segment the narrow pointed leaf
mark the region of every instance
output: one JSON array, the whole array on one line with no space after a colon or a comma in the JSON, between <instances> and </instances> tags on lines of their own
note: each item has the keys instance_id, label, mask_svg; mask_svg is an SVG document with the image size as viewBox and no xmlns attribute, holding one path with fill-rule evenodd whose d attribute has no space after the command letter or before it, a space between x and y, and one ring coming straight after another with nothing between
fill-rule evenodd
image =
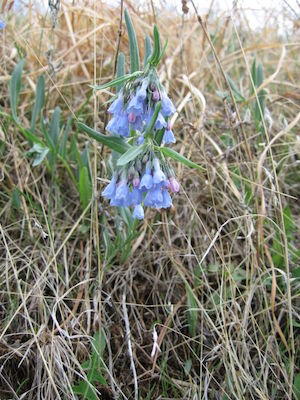
<instances>
[{"instance_id":1,"label":"narrow pointed leaf","mask_svg":"<svg viewBox=\"0 0 300 400\"><path fill-rule=\"evenodd\" d=\"M60 113L61 111L59 107L56 107L52 116L50 124L50 130L49 135L52 141L54 146L56 147L58 143L60 131L59 125L60 119Z\"/></svg>"},{"instance_id":2,"label":"narrow pointed leaf","mask_svg":"<svg viewBox=\"0 0 300 400\"><path fill-rule=\"evenodd\" d=\"M161 109L161 103L160 101L156 103L155 110L150 122L147 127L145 132L145 136L146 136L151 133L152 133L155 124L158 117L158 115Z\"/></svg>"},{"instance_id":3,"label":"narrow pointed leaf","mask_svg":"<svg viewBox=\"0 0 300 400\"><path fill-rule=\"evenodd\" d=\"M132 148L130 149L119 158L117 162L117 166L123 166L134 159L145 150L146 144L139 146L132 146Z\"/></svg>"},{"instance_id":4,"label":"narrow pointed leaf","mask_svg":"<svg viewBox=\"0 0 300 400\"><path fill-rule=\"evenodd\" d=\"M129 40L130 54L130 67L131 73L138 71L140 68L140 62L138 46L137 40L134 28L129 14L127 9L125 9L125 20L128 33Z\"/></svg>"},{"instance_id":5,"label":"narrow pointed leaf","mask_svg":"<svg viewBox=\"0 0 300 400\"><path fill-rule=\"evenodd\" d=\"M36 89L35 101L33 111L32 113L31 124L30 128L32 132L35 128L36 121L44 105L45 99L45 83L44 76L40 75L37 82Z\"/></svg>"},{"instance_id":6,"label":"narrow pointed leaf","mask_svg":"<svg viewBox=\"0 0 300 400\"><path fill-rule=\"evenodd\" d=\"M17 105L20 91L21 87L21 80L22 72L24 64L24 59L21 59L15 68L12 75L10 82L10 102L12 113L14 119L18 124L17 109Z\"/></svg>"},{"instance_id":7,"label":"narrow pointed leaf","mask_svg":"<svg viewBox=\"0 0 300 400\"><path fill-rule=\"evenodd\" d=\"M141 71L136 71L136 72L129 74L124 75L116 78L111 81L101 85L96 85L91 87L95 90L100 90L111 87L115 87L131 79L133 79L141 75L142 75L143 72Z\"/></svg>"},{"instance_id":8,"label":"narrow pointed leaf","mask_svg":"<svg viewBox=\"0 0 300 400\"><path fill-rule=\"evenodd\" d=\"M185 165L191 168L194 168L205 171L204 170L204 168L197 164L191 161L174 150L166 147L162 147L158 149L164 154L164 155L173 159L176 161L180 162Z\"/></svg>"},{"instance_id":9,"label":"narrow pointed leaf","mask_svg":"<svg viewBox=\"0 0 300 400\"><path fill-rule=\"evenodd\" d=\"M73 116L71 115L68 120L67 124L64 130L61 142L60 143L59 154L63 157L61 158L66 159L66 149L68 136L73 118Z\"/></svg>"},{"instance_id":10,"label":"narrow pointed leaf","mask_svg":"<svg viewBox=\"0 0 300 400\"><path fill-rule=\"evenodd\" d=\"M144 70L146 66L147 66L149 57L151 56L153 50L152 47L151 40L149 36L150 35L146 35L145 42L145 47L144 64Z\"/></svg>"},{"instance_id":11,"label":"narrow pointed leaf","mask_svg":"<svg viewBox=\"0 0 300 400\"><path fill-rule=\"evenodd\" d=\"M125 153L125 152L132 147L129 144L125 142L123 138L111 136L103 135L103 134L96 131L86 125L82 123L78 123L78 127L81 129L91 137L99 142L104 145L121 154Z\"/></svg>"},{"instance_id":12,"label":"narrow pointed leaf","mask_svg":"<svg viewBox=\"0 0 300 400\"><path fill-rule=\"evenodd\" d=\"M121 51L118 57L117 66L117 78L123 77L125 74L125 57L123 53ZM124 82L116 86L116 89L118 93L124 85Z\"/></svg>"},{"instance_id":13,"label":"narrow pointed leaf","mask_svg":"<svg viewBox=\"0 0 300 400\"><path fill-rule=\"evenodd\" d=\"M92 193L92 188L88 170L85 166L80 170L79 183L79 188L80 198L83 209L85 209L89 203L91 199Z\"/></svg>"}]
</instances>

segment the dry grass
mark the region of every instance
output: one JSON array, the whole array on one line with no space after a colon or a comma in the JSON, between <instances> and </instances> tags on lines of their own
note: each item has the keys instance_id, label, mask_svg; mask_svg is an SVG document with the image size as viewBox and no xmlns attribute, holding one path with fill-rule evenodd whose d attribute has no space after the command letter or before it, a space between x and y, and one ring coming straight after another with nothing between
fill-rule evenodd
<instances>
[{"instance_id":1,"label":"dry grass","mask_svg":"<svg viewBox=\"0 0 300 400\"><path fill-rule=\"evenodd\" d=\"M295 277L299 270L299 199L299 61L299 20L284 1L265 13L265 25L253 31L243 9L232 8L231 16L212 7L208 15L203 16L203 31L189 3L190 13L183 18L158 8L154 17L150 0L142 11L133 3L127 2L142 49L145 33L150 33L155 19L163 37L169 36L169 45L159 73L179 111L172 120L177 139L176 149L204 167L206 172L200 173L175 164L182 187L181 193L174 198L174 208L166 213L148 211L144 223L139 224L129 257L122 257L119 251L109 259L107 237L120 250L120 234L128 235L128 227L119 214L99 196L108 175L106 161L110 153L93 142L90 154L93 185L92 210L82 211L78 194L63 165L58 161L54 183L45 164L32 168L32 159L25 155L30 146L20 130L1 113L0 247L0 399L76 399L71 388L88 374L82 365L92 351L93 334L98 331L105 340L103 374L108 384L97 384L98 397L104 399L137 399L137 389L140 399L296 399L293 384L299 371L299 282ZM18 59L26 54L26 62L18 113L23 127L29 127L36 80L42 72L46 78L46 118L50 118L56 105L61 106L64 122L72 113L74 117L67 147L71 151L71 137L82 150L87 137L75 128L78 119L103 131L108 91L99 92L87 101L90 91L88 84L105 81L112 77L118 37L120 12L105 4L84 0L63 5L54 31L51 21L32 6L24 16L9 11L6 30L0 33L1 47L0 79L1 85L1 111L10 114L8 82ZM250 69L254 57L262 62L265 76L266 104L265 127L256 123L247 110L253 106L257 91L252 94L251 101L236 104L236 110L230 98L222 100L215 92L227 90L224 72L229 75L247 99L251 87ZM289 28L289 34L279 34L276 19L279 14ZM128 56L128 39L124 29L119 49ZM151 357L155 327L161 352ZM128 330L130 330L132 357L128 353ZM76 162L70 158L70 168L76 174ZM205 30L211 35L212 43L205 34ZM291 212L294 229L287 210Z\"/></svg>"}]
</instances>

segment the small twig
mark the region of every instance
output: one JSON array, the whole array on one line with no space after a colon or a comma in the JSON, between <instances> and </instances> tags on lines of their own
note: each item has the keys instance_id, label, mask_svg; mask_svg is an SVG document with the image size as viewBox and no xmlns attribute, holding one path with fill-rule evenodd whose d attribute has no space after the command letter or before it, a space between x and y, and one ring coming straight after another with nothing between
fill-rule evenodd
<instances>
[{"instance_id":1,"label":"small twig","mask_svg":"<svg viewBox=\"0 0 300 400\"><path fill-rule=\"evenodd\" d=\"M122 299L122 303L123 313L125 324L126 332L126 336L128 343L128 352L130 359L131 369L133 374L134 384L135 393L134 400L138 400L138 387L137 376L134 362L132 348L131 335L129 321L126 305L126 295L125 291L124 291Z\"/></svg>"}]
</instances>

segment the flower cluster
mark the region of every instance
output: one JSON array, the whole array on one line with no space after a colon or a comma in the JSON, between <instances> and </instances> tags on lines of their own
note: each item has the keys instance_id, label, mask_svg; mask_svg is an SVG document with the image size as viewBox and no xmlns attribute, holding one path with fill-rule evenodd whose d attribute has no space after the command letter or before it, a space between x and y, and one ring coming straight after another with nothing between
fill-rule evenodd
<instances>
[{"instance_id":1,"label":"flower cluster","mask_svg":"<svg viewBox=\"0 0 300 400\"><path fill-rule=\"evenodd\" d=\"M164 88L157 79L156 74L153 73L145 77L140 78L126 85L120 92L116 100L111 105L107 111L114 116L107 125L107 130L114 135L126 137L130 136L130 131L138 131L137 138L137 143L140 144L144 142L144 133L152 118L154 113L155 107L158 101L161 101L161 109L155 123L153 133L159 130L164 129L163 143L168 144L177 142L171 129L170 125L167 121L168 117L175 112L175 108L172 102L167 95Z\"/></svg>"},{"instance_id":2,"label":"flower cluster","mask_svg":"<svg viewBox=\"0 0 300 400\"><path fill-rule=\"evenodd\" d=\"M168 190L174 193L179 192L179 184L174 176L174 174L169 165L161 162L156 155L152 157L146 154L133 161L130 166L125 169L121 169L115 172L111 181L101 194L110 200L110 205L120 207L127 206L134 207L133 217L139 219L144 219L144 211L142 203L146 206L159 209L164 208L169 208L172 204L172 200Z\"/></svg>"},{"instance_id":3,"label":"flower cluster","mask_svg":"<svg viewBox=\"0 0 300 400\"><path fill-rule=\"evenodd\" d=\"M175 107L167 95L165 89L159 82L154 68L147 75L126 83L107 111L113 116L107 126L107 130L113 135L126 138L136 145L146 144L142 153L126 165L121 167L116 167L111 181L102 193L103 196L110 200L110 205L121 207L133 207L133 218L144 219L144 206L159 209L172 207L172 201L169 190L174 193L179 192L179 185L172 169L159 152L155 150L155 139L157 132L161 132L163 144L175 143L176 141L168 120L175 111ZM155 114L156 106L161 101L159 114ZM148 128L151 121L153 127L150 132ZM154 113L157 117L153 123Z\"/></svg>"}]
</instances>

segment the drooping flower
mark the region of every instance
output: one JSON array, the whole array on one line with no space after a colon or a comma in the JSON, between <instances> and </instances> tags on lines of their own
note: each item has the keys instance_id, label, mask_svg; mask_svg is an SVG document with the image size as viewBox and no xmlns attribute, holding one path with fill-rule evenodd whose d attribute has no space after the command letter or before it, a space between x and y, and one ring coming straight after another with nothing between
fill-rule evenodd
<instances>
[{"instance_id":1,"label":"drooping flower","mask_svg":"<svg viewBox=\"0 0 300 400\"><path fill-rule=\"evenodd\" d=\"M176 143L176 140L173 133L171 129L166 129L163 136L163 143L165 144Z\"/></svg>"},{"instance_id":2,"label":"drooping flower","mask_svg":"<svg viewBox=\"0 0 300 400\"><path fill-rule=\"evenodd\" d=\"M151 171L151 163L149 162L148 161L144 175L142 177L139 188L148 190L152 188L153 184L153 179Z\"/></svg>"},{"instance_id":3,"label":"drooping flower","mask_svg":"<svg viewBox=\"0 0 300 400\"><path fill-rule=\"evenodd\" d=\"M164 173L161 169L160 166L159 161L156 157L153 162L154 170L153 179L153 183L155 184L159 184L166 181L166 177Z\"/></svg>"},{"instance_id":4,"label":"drooping flower","mask_svg":"<svg viewBox=\"0 0 300 400\"><path fill-rule=\"evenodd\" d=\"M144 219L144 212L143 208L141 204L137 204L135 207L132 215L134 219L135 218L140 220Z\"/></svg>"},{"instance_id":5,"label":"drooping flower","mask_svg":"<svg viewBox=\"0 0 300 400\"><path fill-rule=\"evenodd\" d=\"M114 176L111 181L102 192L102 196L109 198L107 199L111 199L115 196L116 188L116 184L117 180L116 176Z\"/></svg>"},{"instance_id":6,"label":"drooping flower","mask_svg":"<svg viewBox=\"0 0 300 400\"><path fill-rule=\"evenodd\" d=\"M115 197L116 200L126 200L129 196L130 192L127 184L127 180L123 178L120 183L117 184L116 192Z\"/></svg>"},{"instance_id":7,"label":"drooping flower","mask_svg":"<svg viewBox=\"0 0 300 400\"><path fill-rule=\"evenodd\" d=\"M166 117L167 117L174 113L175 113L176 110L172 102L165 92L165 89L163 89L162 92L162 96L161 100L162 104L161 112L165 118Z\"/></svg>"}]
</instances>

